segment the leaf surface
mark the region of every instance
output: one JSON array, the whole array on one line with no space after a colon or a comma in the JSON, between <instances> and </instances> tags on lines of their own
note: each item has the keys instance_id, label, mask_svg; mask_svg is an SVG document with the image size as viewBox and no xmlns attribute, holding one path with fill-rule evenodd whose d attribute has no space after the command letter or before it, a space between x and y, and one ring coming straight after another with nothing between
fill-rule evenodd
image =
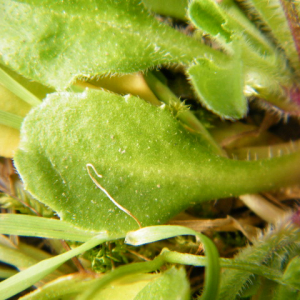
<instances>
[{"instance_id":1,"label":"leaf surface","mask_svg":"<svg viewBox=\"0 0 300 300\"><path fill-rule=\"evenodd\" d=\"M87 242L76 248L59 255L43 260L32 266L23 271L22 271L0 283L0 299L4 300L9 298L29 287L37 282L55 270L65 262L73 257L78 255L104 242L109 240L106 234L102 234L101 236L96 236L87 241Z\"/></svg>"},{"instance_id":2,"label":"leaf surface","mask_svg":"<svg viewBox=\"0 0 300 300\"><path fill-rule=\"evenodd\" d=\"M104 192L97 188L87 171L87 164L92 164L102 177L97 180L117 203L129 211L145 226L165 223L170 218L194 203L229 196L255 192L298 182L300 175L298 165L299 153L273 159L249 162L226 159L213 154L211 147L200 137L187 132L164 106L154 107L140 99L132 96L124 97L98 90L88 90L81 94L71 93L60 93L52 94L38 107L32 110L26 118L21 129L22 137L20 147L15 157L15 163L27 189L40 201L50 206L64 220L84 230L100 232L104 230L121 235L138 228L136 221L113 203ZM91 176L97 177L91 169Z\"/></svg>"},{"instance_id":3,"label":"leaf surface","mask_svg":"<svg viewBox=\"0 0 300 300\"><path fill-rule=\"evenodd\" d=\"M151 299L152 297L148 295L156 295L157 299L166 300L174 300L179 299L186 300L190 299L190 290L189 283L187 279L185 271L183 268L179 269L172 267L172 268L161 274L161 276L151 282L142 289L134 299L134 300L138 300Z\"/></svg>"},{"instance_id":4,"label":"leaf surface","mask_svg":"<svg viewBox=\"0 0 300 300\"><path fill-rule=\"evenodd\" d=\"M188 70L191 80L197 93L201 99L202 103L210 110L224 118L233 119L239 119L245 116L247 109L247 102L245 97L243 94L243 63L236 58L233 58L230 63L216 64L211 60L205 59L198 60L197 64L191 66Z\"/></svg>"},{"instance_id":5,"label":"leaf surface","mask_svg":"<svg viewBox=\"0 0 300 300\"><path fill-rule=\"evenodd\" d=\"M117 232L125 232L137 228L136 222L112 203L104 193L96 187L88 174L86 164L93 164L103 178L98 178L99 183L110 193L118 203L127 209L140 220L143 226L162 223L188 206L198 193L192 190L189 177L194 171L193 163L201 154L201 161L210 157L209 147L205 145L195 149L198 138L187 133L166 108L156 108L137 98L129 96L123 97L106 92L90 90L82 94L60 93L49 95L42 105L29 114L22 129L22 144L14 159L27 188L32 194L58 212L61 218L83 229L95 231L111 230ZM183 168L188 175L182 174ZM192 185L197 185L196 178ZM174 201L174 193L178 194Z\"/></svg>"},{"instance_id":6,"label":"leaf surface","mask_svg":"<svg viewBox=\"0 0 300 300\"><path fill-rule=\"evenodd\" d=\"M164 24L160 23L152 16L148 12L138 0L122 1L114 1L110 0L100 1L93 0L88 2L82 0L57 2L53 1L26 0L22 1L0 0L0 25L3 29L1 37L0 48L3 62L10 65L13 69L27 77L59 89L65 89L79 76L89 77L101 74L114 73L122 74L131 73L162 64L179 63L188 63L198 56L202 56L204 52L208 53L217 52L188 37Z\"/></svg>"}]
</instances>

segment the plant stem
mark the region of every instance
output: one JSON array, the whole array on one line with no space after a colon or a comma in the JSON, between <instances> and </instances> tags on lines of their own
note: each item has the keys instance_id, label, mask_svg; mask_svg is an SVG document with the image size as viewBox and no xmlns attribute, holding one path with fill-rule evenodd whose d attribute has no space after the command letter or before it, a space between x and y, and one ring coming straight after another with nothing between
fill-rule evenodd
<instances>
[{"instance_id":1,"label":"plant stem","mask_svg":"<svg viewBox=\"0 0 300 300\"><path fill-rule=\"evenodd\" d=\"M9 90L27 103L31 105L32 106L36 106L40 104L41 100L39 99L33 94L26 89L10 76L2 69L0 67L0 83Z\"/></svg>"},{"instance_id":2,"label":"plant stem","mask_svg":"<svg viewBox=\"0 0 300 300\"><path fill-rule=\"evenodd\" d=\"M281 279L283 274L277 270L258 264L252 263L247 262L239 260L223 258L220 258L220 268L228 268L232 269L241 270L265 277L276 282L283 283ZM174 263L188 265L198 266L202 266L206 267L208 264L208 258L205 256L198 256L196 255L179 253L174 251L170 251L165 249L163 253L165 261L169 263Z\"/></svg>"},{"instance_id":3,"label":"plant stem","mask_svg":"<svg viewBox=\"0 0 300 300\"><path fill-rule=\"evenodd\" d=\"M194 131L198 133L211 145L213 149L218 155L226 157L226 155L222 148L215 141L210 134L199 120L195 116L191 111L187 110L179 110L176 117ZM170 106L178 104L182 106L183 105L173 92L164 84L150 71L144 74L145 79L151 89L158 98L160 100Z\"/></svg>"},{"instance_id":4,"label":"plant stem","mask_svg":"<svg viewBox=\"0 0 300 300\"><path fill-rule=\"evenodd\" d=\"M164 239L181 235L193 235L203 244L207 260L206 276L205 277L204 290L201 297L201 300L216 299L219 290L220 278L220 273L219 256L217 248L214 244L209 238L202 234L196 232L188 228L180 226L171 226L168 225L164 226L153 226L145 227L136 231L128 233L125 240L126 243L134 245L140 245ZM168 262L165 258L164 250L161 254L166 262Z\"/></svg>"}]
</instances>

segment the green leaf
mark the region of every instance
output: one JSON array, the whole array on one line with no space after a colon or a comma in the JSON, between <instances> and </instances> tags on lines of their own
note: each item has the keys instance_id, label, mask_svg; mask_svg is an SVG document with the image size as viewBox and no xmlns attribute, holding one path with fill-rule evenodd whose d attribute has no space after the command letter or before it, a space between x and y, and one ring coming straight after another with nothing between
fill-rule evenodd
<instances>
[{"instance_id":1,"label":"green leaf","mask_svg":"<svg viewBox=\"0 0 300 300\"><path fill-rule=\"evenodd\" d=\"M3 234L40 237L61 239L79 241L84 242L88 240L97 233L86 232L73 227L68 223L58 220L32 216L28 215L10 214L0 214L0 221L1 225L0 229L0 233Z\"/></svg>"},{"instance_id":2,"label":"green leaf","mask_svg":"<svg viewBox=\"0 0 300 300\"><path fill-rule=\"evenodd\" d=\"M0 246L0 261L3 263L8 264L15 267L20 271L24 270L39 262L43 259L47 259L52 257L50 254L43 251L34 247L21 243L17 246L8 246L1 243ZM56 270L47 276L41 281L34 285L39 286L49 281L51 281L64 274L61 270ZM72 269L69 268L68 272L72 272Z\"/></svg>"},{"instance_id":3,"label":"green leaf","mask_svg":"<svg viewBox=\"0 0 300 300\"><path fill-rule=\"evenodd\" d=\"M15 129L19 130L21 126L21 124L23 120L23 118L17 115L7 112L0 110L0 124L2 124Z\"/></svg>"},{"instance_id":4,"label":"green leaf","mask_svg":"<svg viewBox=\"0 0 300 300\"><path fill-rule=\"evenodd\" d=\"M218 296L220 273L220 267L218 250L212 241L207 237L188 228L179 226L149 226L133 232L129 232L126 236L125 242L129 244L136 245L140 245L180 235L194 235L200 240L204 247L207 260L206 276L202 298L204 300L210 299L214 299ZM177 263L181 263L183 262L178 260ZM164 251L168 256L168 251ZM164 252L160 255L164 256ZM176 262L176 259L173 261Z\"/></svg>"},{"instance_id":5,"label":"green leaf","mask_svg":"<svg viewBox=\"0 0 300 300\"><path fill-rule=\"evenodd\" d=\"M161 274L146 274L140 273L142 274L136 274L125 277L114 281L110 284L105 287L95 294L92 299L114 300L123 299L134 300L139 292L146 286L150 284L157 279L161 277ZM77 300L81 300L80 298ZM164 287L161 288L164 289Z\"/></svg>"},{"instance_id":6,"label":"green leaf","mask_svg":"<svg viewBox=\"0 0 300 300\"><path fill-rule=\"evenodd\" d=\"M67 252L48 259L44 260L13 276L0 283L0 300L4 300L29 287L55 270L66 261L73 257L98 245L108 240L109 240L106 234L102 234L101 236L96 236L80 246Z\"/></svg>"},{"instance_id":7,"label":"green leaf","mask_svg":"<svg viewBox=\"0 0 300 300\"><path fill-rule=\"evenodd\" d=\"M166 108L156 108L135 97L123 97L101 91L90 90L82 94L63 93L50 95L41 106L28 115L22 130L22 144L14 160L27 189L38 199L55 210L62 219L82 229L99 232L105 230L122 233L138 228L135 221L112 203L104 193L98 189L89 176L86 165L93 164L98 172L104 176L99 181L118 203L127 209L140 220L143 226L163 223L171 217L187 207L195 199L197 194L190 186L190 180L181 175L183 167L188 174L194 172L193 162L201 154L202 159L210 157L209 147L199 145L198 149L193 148L202 140L186 132ZM176 190L177 195L174 206L173 194ZM198 185L197 179L192 185ZM191 154L186 157L186 152Z\"/></svg>"},{"instance_id":8,"label":"green leaf","mask_svg":"<svg viewBox=\"0 0 300 300\"><path fill-rule=\"evenodd\" d=\"M226 24L228 20L226 15L215 1L211 0L197 0L190 3L188 12L191 20L198 28L200 28L207 33L211 34L213 36L220 36L227 42L231 42L231 34L232 34L231 30L226 28Z\"/></svg>"},{"instance_id":9,"label":"green leaf","mask_svg":"<svg viewBox=\"0 0 300 300\"><path fill-rule=\"evenodd\" d=\"M300 288L299 275L300 277L300 257L298 256L297 256L290 261L285 271L283 276L283 280L294 287L299 290Z\"/></svg>"},{"instance_id":10,"label":"green leaf","mask_svg":"<svg viewBox=\"0 0 300 300\"><path fill-rule=\"evenodd\" d=\"M18 271L12 268L1 265L0 266L0 279L4 279L9 277L15 275Z\"/></svg>"},{"instance_id":11,"label":"green leaf","mask_svg":"<svg viewBox=\"0 0 300 300\"><path fill-rule=\"evenodd\" d=\"M52 299L64 299L62 300L72 299L83 291L89 288L95 278L94 274L82 273L74 273L76 274L71 274L64 276L59 277L59 278L48 283L39 288L32 292L20 298L20 300L29 300Z\"/></svg>"},{"instance_id":12,"label":"green leaf","mask_svg":"<svg viewBox=\"0 0 300 300\"><path fill-rule=\"evenodd\" d=\"M202 103L210 110L224 118L233 119L239 119L245 116L247 112L247 102L245 97L243 94L243 88L244 84L243 79L243 64L237 55L228 62L221 64L216 64L212 60L206 59L198 60L196 64L192 66L187 70L195 90L199 96Z\"/></svg>"},{"instance_id":13,"label":"green leaf","mask_svg":"<svg viewBox=\"0 0 300 300\"><path fill-rule=\"evenodd\" d=\"M296 278L290 278L291 273L295 272L294 276L297 272L297 259L295 259L295 265L291 264L291 270L288 266L285 275L282 275L285 264L291 260L293 262L293 257L299 253L299 244L300 232L298 227L296 227L290 223L290 216L281 220L274 226L268 228L264 235L259 236L256 240L253 241L253 245L243 248L235 257L232 262L236 261L236 263L241 265L241 269L226 269L222 274L219 298L216 299L223 300L231 300L233 295L238 295L247 289L248 283L252 281L253 275L258 273L247 266L247 264L252 264L257 267L260 267L263 272L259 274L266 277L261 284L261 293L268 293L268 286L272 285L273 290L283 284L289 289L293 288L296 283ZM270 267L269 272L267 269L263 270L266 267ZM275 291L273 295L277 295ZM274 299L282 299L274 297ZM242 265L245 264L244 269ZM227 267L230 267L228 263ZM262 297L261 299L266 299Z\"/></svg>"},{"instance_id":14,"label":"green leaf","mask_svg":"<svg viewBox=\"0 0 300 300\"><path fill-rule=\"evenodd\" d=\"M0 69L0 83L9 90L21 99L25 101L27 103L32 106L38 105L42 102L35 95L30 92L10 76L1 68Z\"/></svg>"},{"instance_id":15,"label":"green leaf","mask_svg":"<svg viewBox=\"0 0 300 300\"><path fill-rule=\"evenodd\" d=\"M19 130L3 125L0 124L0 129L1 133L0 138L0 156L12 158L15 152L15 151L18 147L20 139L20 134Z\"/></svg>"},{"instance_id":16,"label":"green leaf","mask_svg":"<svg viewBox=\"0 0 300 300\"><path fill-rule=\"evenodd\" d=\"M15 163L27 189L40 201L50 206L64 220L83 230L98 232L106 230L121 235L138 228L137 222L124 209L126 209L141 222L142 226L162 224L178 213L194 203L229 196L255 192L298 182L300 176L298 167L299 153L276 158L250 162L244 161L235 161L215 155L208 144L200 137L187 132L183 128L165 107L154 107L135 97L129 96L122 97L102 91L88 90L82 94L70 93L60 93L49 95L42 105L32 110L23 123L20 149L15 157ZM97 180L123 209L111 201L104 191L97 188L87 170L87 164L92 164L102 177ZM96 173L90 168L90 174L96 179Z\"/></svg>"},{"instance_id":17,"label":"green leaf","mask_svg":"<svg viewBox=\"0 0 300 300\"><path fill-rule=\"evenodd\" d=\"M190 299L190 288L189 283L187 279L185 271L183 268L177 269L173 266L172 268L161 274L161 276L152 281L142 289L134 299L135 300L149 300L153 298L149 295L155 295L156 299L167 300L174 300L179 299L186 300Z\"/></svg>"},{"instance_id":18,"label":"green leaf","mask_svg":"<svg viewBox=\"0 0 300 300\"><path fill-rule=\"evenodd\" d=\"M156 274L148 274L138 273L125 276L111 282L88 297L88 299L93 299L114 300L123 299L130 300L153 299L154 294L156 299L168 300L175 299L190 299L190 289L188 280L187 280L185 272L183 268L177 269L173 267L166 271ZM79 296L77 300L86 299L84 294L83 299Z\"/></svg>"},{"instance_id":19,"label":"green leaf","mask_svg":"<svg viewBox=\"0 0 300 300\"><path fill-rule=\"evenodd\" d=\"M299 34L297 33L299 28L299 22L297 21L299 17L300 9L298 1L274 0L270 3L268 1L254 0L247 0L245 2L250 13L263 25L263 29L267 32L271 32L272 37L283 49L290 63L299 77L300 73L300 67L299 52Z\"/></svg>"},{"instance_id":20,"label":"green leaf","mask_svg":"<svg viewBox=\"0 0 300 300\"><path fill-rule=\"evenodd\" d=\"M15 94L25 95L26 100L31 99L27 92L23 93L24 89L14 78L8 75L8 72L4 72L0 67L0 129L1 133L0 138L0 156L8 157L12 157L19 143L19 128L24 116L26 115L31 108L29 104L22 100ZM9 87L16 90L16 94L11 91L7 88L5 86Z\"/></svg>"},{"instance_id":21,"label":"green leaf","mask_svg":"<svg viewBox=\"0 0 300 300\"><path fill-rule=\"evenodd\" d=\"M263 56L274 54L276 50L266 38L245 15L236 4L234 1L230 0L223 1L218 4L212 0L193 0L189 6L189 17L195 25L197 27L216 38L222 45L225 49L233 51L229 42L233 41L235 36L242 37L244 42L246 43L246 51L256 51Z\"/></svg>"},{"instance_id":22,"label":"green leaf","mask_svg":"<svg viewBox=\"0 0 300 300\"><path fill-rule=\"evenodd\" d=\"M185 20L187 19L186 12L188 5L188 0L166 0L162 1L158 0L143 0L142 2L144 3L147 8L156 13L159 14L173 17L178 19Z\"/></svg>"},{"instance_id":23,"label":"green leaf","mask_svg":"<svg viewBox=\"0 0 300 300\"><path fill-rule=\"evenodd\" d=\"M65 89L79 76L91 77L99 74L116 73L131 73L162 64L179 63L187 64L205 53L213 53L220 58L224 55L177 31L164 24L159 23L143 6L139 0L116 1L106 0L101 2L94 0L87 2L83 0L58 2L49 0L45 1L33 0L16 1L12 0L1 0L0 19L0 25L3 30L0 41L0 50L3 62L19 73L29 78L54 87L58 89Z\"/></svg>"}]
</instances>

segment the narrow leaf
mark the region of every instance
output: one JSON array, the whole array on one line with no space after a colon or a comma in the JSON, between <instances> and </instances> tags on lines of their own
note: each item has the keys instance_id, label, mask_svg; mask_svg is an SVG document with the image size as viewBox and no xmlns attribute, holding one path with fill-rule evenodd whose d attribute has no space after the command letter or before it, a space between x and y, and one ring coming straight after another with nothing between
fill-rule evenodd
<instances>
[{"instance_id":1,"label":"narrow leaf","mask_svg":"<svg viewBox=\"0 0 300 300\"><path fill-rule=\"evenodd\" d=\"M294 287L295 288L299 290L300 288L299 278L300 274L300 257L298 256L297 256L290 261L285 271L283 276L283 280Z\"/></svg>"},{"instance_id":2,"label":"narrow leaf","mask_svg":"<svg viewBox=\"0 0 300 300\"><path fill-rule=\"evenodd\" d=\"M21 117L17 115L7 112L0 110L0 124L13 128L19 130L21 126L22 120L23 122L23 117Z\"/></svg>"},{"instance_id":3,"label":"narrow leaf","mask_svg":"<svg viewBox=\"0 0 300 300\"><path fill-rule=\"evenodd\" d=\"M27 269L5 280L0 283L0 300L4 300L29 287L41 279L55 270L66 261L77 255L94 247L104 242L109 240L106 234L102 234L101 236L97 236L91 239L84 244L78 247L67 252L46 260L42 261Z\"/></svg>"},{"instance_id":4,"label":"narrow leaf","mask_svg":"<svg viewBox=\"0 0 300 300\"><path fill-rule=\"evenodd\" d=\"M26 89L10 76L2 69L0 67L0 83L17 96L21 99L23 100L30 105L33 106L39 105L42 102L37 97Z\"/></svg>"},{"instance_id":5,"label":"narrow leaf","mask_svg":"<svg viewBox=\"0 0 300 300\"><path fill-rule=\"evenodd\" d=\"M17 269L16 271L15 269L4 266L1 265L0 268L0 277L1 279L5 279L14 275L17 273Z\"/></svg>"},{"instance_id":6,"label":"narrow leaf","mask_svg":"<svg viewBox=\"0 0 300 300\"><path fill-rule=\"evenodd\" d=\"M0 233L3 234L40 237L61 239L79 241L84 242L88 240L96 234L90 232L86 232L75 228L69 224L58 220L32 216L27 215L11 214L0 214L0 221L1 225L0 229Z\"/></svg>"}]
</instances>

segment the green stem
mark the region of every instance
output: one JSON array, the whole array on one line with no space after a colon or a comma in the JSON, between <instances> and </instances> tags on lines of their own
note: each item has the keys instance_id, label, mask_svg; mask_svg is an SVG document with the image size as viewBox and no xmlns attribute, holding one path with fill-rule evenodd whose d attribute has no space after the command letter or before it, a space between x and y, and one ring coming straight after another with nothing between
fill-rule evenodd
<instances>
[{"instance_id":1,"label":"green stem","mask_svg":"<svg viewBox=\"0 0 300 300\"><path fill-rule=\"evenodd\" d=\"M17 115L4 111L0 110L0 124L11 127L15 129L20 130L22 122L23 122L23 117Z\"/></svg>"},{"instance_id":2,"label":"green stem","mask_svg":"<svg viewBox=\"0 0 300 300\"><path fill-rule=\"evenodd\" d=\"M136 231L128 233L125 240L126 243L134 245L139 245L173 237L181 235L193 235L203 244L207 260L206 276L205 277L204 290L200 299L203 300L216 299L218 294L220 281L220 273L219 256L218 251L216 247L212 241L207 237L188 228L180 226L173 226L167 225L165 226L153 226L145 227ZM163 256L165 261L166 261L164 250L161 255Z\"/></svg>"},{"instance_id":3,"label":"green stem","mask_svg":"<svg viewBox=\"0 0 300 300\"><path fill-rule=\"evenodd\" d=\"M40 104L41 102L42 101L33 94L26 89L10 76L2 69L0 67L0 83L9 90L16 95L21 99L32 106L36 106Z\"/></svg>"},{"instance_id":4,"label":"green stem","mask_svg":"<svg viewBox=\"0 0 300 300\"><path fill-rule=\"evenodd\" d=\"M216 154L226 157L226 154L213 138L200 121L195 116L191 111L187 110L183 110L177 112L177 118L193 130L198 133L207 140L212 147ZM150 88L153 92L158 98L160 100L170 106L174 104L178 104L182 106L183 105L181 102L172 91L155 76L152 72L148 71L144 76L145 79Z\"/></svg>"},{"instance_id":5,"label":"green stem","mask_svg":"<svg viewBox=\"0 0 300 300\"><path fill-rule=\"evenodd\" d=\"M218 250L211 240L205 236L185 227L177 226L170 226L150 226L128 233L126 237L126 243L134 245L140 245L180 235L195 235L203 244L205 249L205 253L207 257L207 264L205 284L204 291L201 298L203 300L215 299L218 295L219 287L220 270ZM82 300L87 300L98 299L97 295L99 291L112 282L116 280L129 275L150 272L157 270L165 263L169 261L165 258L168 252L164 251L152 261L140 263L136 263L119 267L115 270L101 278L79 299Z\"/></svg>"},{"instance_id":6,"label":"green stem","mask_svg":"<svg viewBox=\"0 0 300 300\"><path fill-rule=\"evenodd\" d=\"M220 258L220 268L227 268L232 269L241 270L245 272L249 272L261 276L263 276L271 280L278 282L282 284L283 283L282 279L283 273L277 270L259 264L251 263L239 260L234 259ZM205 256L200 256L189 254L185 254L173 251L165 250L163 251L165 261L169 263L173 263L187 265L200 266L204 267L208 266L208 258Z\"/></svg>"}]
</instances>

